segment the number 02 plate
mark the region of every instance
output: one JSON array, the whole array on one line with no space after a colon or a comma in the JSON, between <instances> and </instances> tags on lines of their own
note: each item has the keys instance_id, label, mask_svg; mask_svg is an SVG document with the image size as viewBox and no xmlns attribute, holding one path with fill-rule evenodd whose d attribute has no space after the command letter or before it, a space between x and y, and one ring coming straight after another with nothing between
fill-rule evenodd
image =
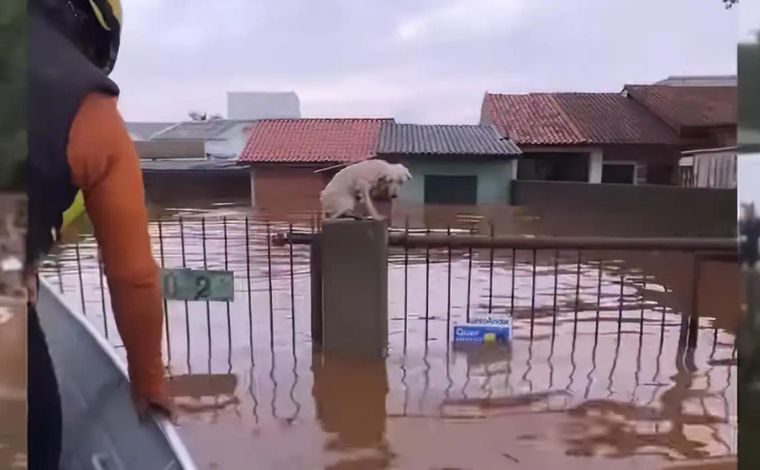
<instances>
[{"instance_id":1,"label":"number 02 plate","mask_svg":"<svg viewBox=\"0 0 760 470\"><path fill-rule=\"evenodd\" d=\"M234 300L234 276L232 272L224 271L190 270L192 269L161 269L163 297L169 300L196 301L214 301L225 302Z\"/></svg>"}]
</instances>

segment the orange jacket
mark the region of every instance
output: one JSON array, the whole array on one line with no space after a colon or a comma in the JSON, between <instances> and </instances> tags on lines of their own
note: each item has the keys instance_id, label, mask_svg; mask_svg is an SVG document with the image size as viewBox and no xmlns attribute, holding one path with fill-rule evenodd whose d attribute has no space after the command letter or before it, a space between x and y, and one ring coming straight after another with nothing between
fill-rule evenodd
<instances>
[{"instance_id":1,"label":"orange jacket","mask_svg":"<svg viewBox=\"0 0 760 470\"><path fill-rule=\"evenodd\" d=\"M160 288L158 267L153 257L148 228L148 217L144 202L143 182L138 156L117 107L116 98L93 92L83 100L70 129L67 156L73 184L82 190L88 215L92 222L95 235L102 252L117 327L126 348L129 374L134 394L149 401L160 400L165 394L164 370L161 352L162 330L162 296Z\"/></svg>"}]
</instances>

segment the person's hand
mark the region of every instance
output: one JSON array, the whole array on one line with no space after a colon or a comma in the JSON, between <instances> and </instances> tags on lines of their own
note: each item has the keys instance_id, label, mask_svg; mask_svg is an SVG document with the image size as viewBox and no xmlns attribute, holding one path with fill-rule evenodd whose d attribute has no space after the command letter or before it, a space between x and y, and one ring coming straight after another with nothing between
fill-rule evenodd
<instances>
[{"instance_id":1,"label":"person's hand","mask_svg":"<svg viewBox=\"0 0 760 470\"><path fill-rule=\"evenodd\" d=\"M160 397L150 398L138 395L133 393L133 400L138 416L142 422L148 419L152 416L160 416L168 419L174 424L176 424L176 411L170 396L166 395Z\"/></svg>"}]
</instances>

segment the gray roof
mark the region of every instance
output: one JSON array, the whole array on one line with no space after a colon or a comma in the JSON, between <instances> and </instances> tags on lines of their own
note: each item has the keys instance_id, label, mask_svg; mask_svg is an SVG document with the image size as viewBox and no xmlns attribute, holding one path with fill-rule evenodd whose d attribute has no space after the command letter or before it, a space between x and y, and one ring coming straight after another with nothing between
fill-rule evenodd
<instances>
[{"instance_id":1,"label":"gray roof","mask_svg":"<svg viewBox=\"0 0 760 470\"><path fill-rule=\"evenodd\" d=\"M145 140L149 140L152 135L176 124L176 122L126 122L126 126L129 133L138 139Z\"/></svg>"},{"instance_id":2,"label":"gray roof","mask_svg":"<svg viewBox=\"0 0 760 470\"><path fill-rule=\"evenodd\" d=\"M493 126L483 125L433 125L401 124L393 122L387 122L382 124L378 147L378 154L437 155L504 156L513 156L521 154L520 149L511 140L503 138Z\"/></svg>"},{"instance_id":3,"label":"gray roof","mask_svg":"<svg viewBox=\"0 0 760 470\"><path fill-rule=\"evenodd\" d=\"M214 120L181 122L153 136L153 140L215 140L221 134L239 124L253 124L257 120L239 120L218 119Z\"/></svg>"},{"instance_id":4,"label":"gray roof","mask_svg":"<svg viewBox=\"0 0 760 470\"><path fill-rule=\"evenodd\" d=\"M234 160L227 161L209 160L196 160L188 159L186 160L141 160L141 169L148 172L165 171L247 171L248 167L244 165L240 165Z\"/></svg>"},{"instance_id":5,"label":"gray roof","mask_svg":"<svg viewBox=\"0 0 760 470\"><path fill-rule=\"evenodd\" d=\"M692 76L670 76L666 79L656 82L655 85L682 86L737 86L737 75L694 75Z\"/></svg>"}]
</instances>

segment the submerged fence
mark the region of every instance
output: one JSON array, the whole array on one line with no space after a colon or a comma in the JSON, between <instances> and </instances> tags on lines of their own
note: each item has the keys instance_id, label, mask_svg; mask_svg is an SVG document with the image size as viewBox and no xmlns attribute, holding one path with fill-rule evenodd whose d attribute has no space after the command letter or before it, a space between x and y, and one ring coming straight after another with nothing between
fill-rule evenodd
<instances>
[{"instance_id":1,"label":"submerged fence","mask_svg":"<svg viewBox=\"0 0 760 470\"><path fill-rule=\"evenodd\" d=\"M410 343L450 342L452 324L476 317L510 315L514 318L516 335L532 340L541 334L556 337L559 325L571 324L574 337L590 323L594 337L612 332L619 336L630 331L643 336L645 327L680 320L681 340L695 347L700 323L697 302L702 261L719 258L731 262L735 257L735 242L722 239L633 239L505 237L494 233L478 234L469 229L455 228L435 232L424 228L405 227L389 229L389 298L391 346L400 344L405 350ZM166 348L171 358L172 344L182 342L188 351L199 335L205 337L210 355L217 335L223 334L230 349L235 336L245 333L249 348L256 347L256 336L266 333L269 348L286 338L295 351L298 336L309 340L311 304L310 266L308 244L318 230L316 221L288 224L237 217L211 217L205 216L152 221L151 230L156 258L162 266L234 271L235 281L235 301L222 303L165 301ZM46 271L63 291L76 292L84 315L96 315L106 337L115 333L108 290L96 244L90 237L64 247L58 256L46 265ZM656 250L659 260L677 259L683 269L670 268L664 277L650 272L648 261L642 261L638 254ZM675 279L686 280L677 293L669 283ZM714 327L713 336L717 338L718 326Z\"/></svg>"}]
</instances>

